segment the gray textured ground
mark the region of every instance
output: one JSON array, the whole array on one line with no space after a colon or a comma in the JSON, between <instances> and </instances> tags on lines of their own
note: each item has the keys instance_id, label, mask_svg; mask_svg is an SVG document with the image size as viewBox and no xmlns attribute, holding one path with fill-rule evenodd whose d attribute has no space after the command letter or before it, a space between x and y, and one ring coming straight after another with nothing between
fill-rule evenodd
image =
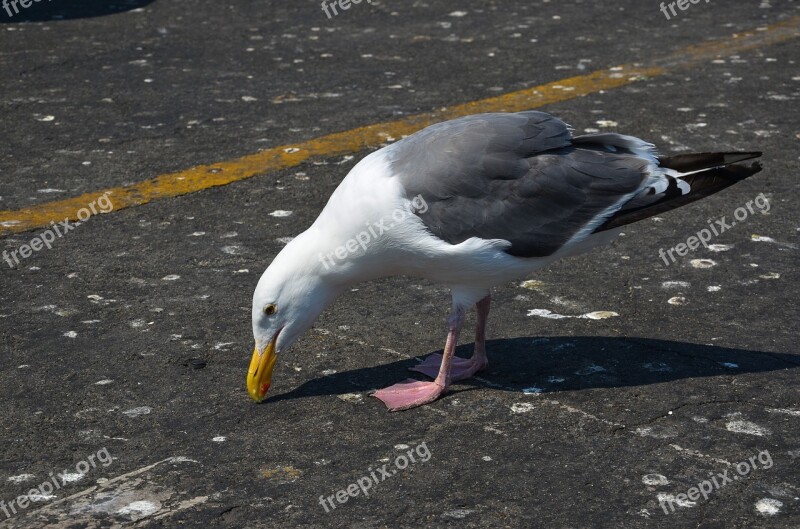
<instances>
[{"instance_id":1,"label":"gray textured ground","mask_svg":"<svg viewBox=\"0 0 800 529\"><path fill-rule=\"evenodd\" d=\"M800 356L797 352L797 169L800 158L800 54L793 40L624 88L546 107L577 129L618 130L652 140L664 152L713 149L763 149L765 170L753 179L697 204L630 227L613 248L555 265L524 284L498 288L491 317L490 370L431 406L392 415L366 393L406 377L406 367L442 347L449 293L435 285L399 277L365 284L341 298L279 364L269 399L259 406L249 401L243 384L251 350L250 299L257 278L284 243L311 223L336 185L359 157L329 159L196 194L96 217L12 270L0 261L0 499L6 502L94 455L94 468L6 521L0 527L109 527L140 518L139 527L686 527L800 527ZM16 209L383 120L503 93L623 63L646 60L695 43L800 15L798 1L701 2L668 23L654 2L364 2L328 21L317 2L232 1L225 2L120 2L117 14L84 1L82 9L62 7L64 19L24 23L0 19L0 112L0 209ZM700 250L666 267L657 250L673 246L762 193L771 201L769 213L753 215L713 241L721 251ZM748 475L666 515L657 500L674 496L761 453ZM386 465L391 477L328 513L318 502ZM542 311L571 316L610 310L618 317L547 319ZM18 249L34 232L0 239L0 250ZM397 471L396 457L416 448L416 463ZM471 351L471 336L464 334L462 356ZM272 210L293 211L288 218L269 217Z\"/></svg>"}]
</instances>

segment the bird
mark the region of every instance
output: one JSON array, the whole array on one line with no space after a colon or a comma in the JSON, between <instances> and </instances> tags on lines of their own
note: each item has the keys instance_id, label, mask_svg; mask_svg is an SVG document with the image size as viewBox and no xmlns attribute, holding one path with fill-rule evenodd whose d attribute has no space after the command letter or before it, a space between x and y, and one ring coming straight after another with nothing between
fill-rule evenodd
<instances>
[{"instance_id":1,"label":"bird","mask_svg":"<svg viewBox=\"0 0 800 529\"><path fill-rule=\"evenodd\" d=\"M468 379L487 367L486 332L493 287L522 279L558 260L610 244L626 225L702 199L761 171L760 162L742 163L760 157L762 152L705 152L660 156L654 145L636 137L604 132L573 136L571 127L555 116L539 111L476 114L434 124L363 157L342 180L312 225L289 242L266 268L253 293L252 324L255 344L247 376L248 393L253 400L261 402L270 388L275 363L337 297L361 282L397 275L424 278L448 287L452 298L444 349L410 369L433 380L409 379L372 393L393 412L430 404L447 392L453 382ZM473 354L468 360L453 355L467 314L474 305L477 313Z\"/></svg>"}]
</instances>

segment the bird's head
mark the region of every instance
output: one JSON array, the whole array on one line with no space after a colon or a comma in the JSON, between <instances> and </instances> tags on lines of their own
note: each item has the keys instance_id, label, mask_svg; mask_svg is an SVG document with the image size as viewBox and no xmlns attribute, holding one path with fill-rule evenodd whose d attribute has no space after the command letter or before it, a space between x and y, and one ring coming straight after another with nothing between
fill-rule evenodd
<instances>
[{"instance_id":1,"label":"bird's head","mask_svg":"<svg viewBox=\"0 0 800 529\"><path fill-rule=\"evenodd\" d=\"M328 277L321 273L319 263L308 238L301 235L289 243L276 257L261 277L254 292L252 310L252 322L255 345L247 377L248 394L256 401L263 400L270 386L274 367L277 360L314 322L319 315L341 292Z\"/></svg>"}]
</instances>

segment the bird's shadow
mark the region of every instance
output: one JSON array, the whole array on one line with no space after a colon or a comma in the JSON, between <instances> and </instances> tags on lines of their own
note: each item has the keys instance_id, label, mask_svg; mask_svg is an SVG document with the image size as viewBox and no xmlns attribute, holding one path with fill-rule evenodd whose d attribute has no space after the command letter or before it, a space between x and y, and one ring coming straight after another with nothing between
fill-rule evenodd
<instances>
[{"instance_id":1,"label":"bird's shadow","mask_svg":"<svg viewBox=\"0 0 800 529\"><path fill-rule=\"evenodd\" d=\"M781 370L800 366L800 355L747 350L644 338L590 337L556 337L540 338L521 337L488 341L489 368L473 379L459 383L480 387L492 387L502 391L528 391L548 393L595 388L608 388L649 385L681 379ZM309 380L293 390L267 398L264 403L315 396L364 392L391 385L410 377L428 380L424 375L407 370L419 361L413 358L376 366L352 370ZM456 349L459 356L470 357L474 344L465 344Z\"/></svg>"},{"instance_id":2,"label":"bird's shadow","mask_svg":"<svg viewBox=\"0 0 800 529\"><path fill-rule=\"evenodd\" d=\"M56 0L27 0L23 2L16 0L6 0L0 7L0 24L31 22L43 22L96 17L114 14L128 11L146 6L155 0L76 0L72 1Z\"/></svg>"}]
</instances>

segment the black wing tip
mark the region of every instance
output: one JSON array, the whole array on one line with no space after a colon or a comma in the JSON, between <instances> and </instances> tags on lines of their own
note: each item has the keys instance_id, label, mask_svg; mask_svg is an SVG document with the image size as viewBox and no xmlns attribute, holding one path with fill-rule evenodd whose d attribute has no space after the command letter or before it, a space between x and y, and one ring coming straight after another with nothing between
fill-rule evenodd
<instances>
[{"instance_id":1,"label":"black wing tip","mask_svg":"<svg viewBox=\"0 0 800 529\"><path fill-rule=\"evenodd\" d=\"M752 174L758 173L759 172L763 170L763 164L759 161L757 161L750 164L750 168L753 172Z\"/></svg>"},{"instance_id":2,"label":"black wing tip","mask_svg":"<svg viewBox=\"0 0 800 529\"><path fill-rule=\"evenodd\" d=\"M752 159L759 158L764 154L760 151L753 151L749 152L730 152L722 153L726 165L733 163L737 163Z\"/></svg>"},{"instance_id":3,"label":"black wing tip","mask_svg":"<svg viewBox=\"0 0 800 529\"><path fill-rule=\"evenodd\" d=\"M760 161L756 161L749 164L735 163L719 169L729 176L733 176L735 180L740 181L756 174L763 170L763 166Z\"/></svg>"},{"instance_id":4,"label":"black wing tip","mask_svg":"<svg viewBox=\"0 0 800 529\"><path fill-rule=\"evenodd\" d=\"M679 178L690 184L691 192L685 195L668 192L676 179L670 176L670 187L665 198L653 204L635 210L619 212L612 216L602 225L594 231L598 232L629 224L662 213L669 211L707 197L744 180L760 172L763 168L761 162L757 161L750 164L735 163L720 167L711 168Z\"/></svg>"},{"instance_id":5,"label":"black wing tip","mask_svg":"<svg viewBox=\"0 0 800 529\"><path fill-rule=\"evenodd\" d=\"M723 167L754 159L759 158L764 154L760 151L731 151L727 152L712 152L688 153L659 157L659 165L663 167L675 170L681 172L691 172L704 170L719 167Z\"/></svg>"}]
</instances>

